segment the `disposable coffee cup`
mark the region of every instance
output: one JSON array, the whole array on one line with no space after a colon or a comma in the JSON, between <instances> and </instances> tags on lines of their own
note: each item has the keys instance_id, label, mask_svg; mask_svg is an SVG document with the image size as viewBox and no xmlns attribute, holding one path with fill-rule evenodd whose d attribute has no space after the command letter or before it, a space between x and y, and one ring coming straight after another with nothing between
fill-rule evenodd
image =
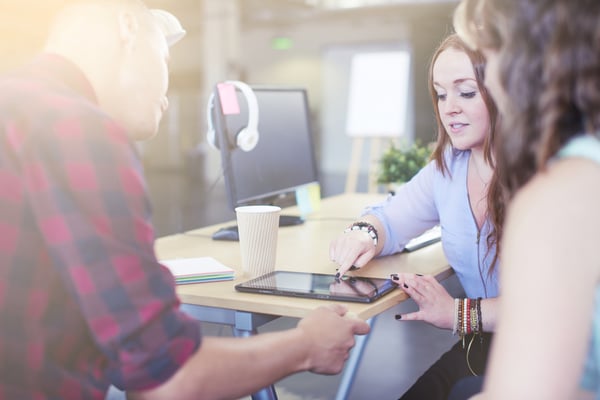
<instances>
[{"instance_id":1,"label":"disposable coffee cup","mask_svg":"<svg viewBox=\"0 0 600 400\"><path fill-rule=\"evenodd\" d=\"M243 206L235 208L239 235L239 241L241 250L242 272L245 277L256 277L274 271L275 267L277 251L277 242L279 226L279 220L281 208L276 206L260 205L255 205L251 206Z\"/></svg>"}]
</instances>

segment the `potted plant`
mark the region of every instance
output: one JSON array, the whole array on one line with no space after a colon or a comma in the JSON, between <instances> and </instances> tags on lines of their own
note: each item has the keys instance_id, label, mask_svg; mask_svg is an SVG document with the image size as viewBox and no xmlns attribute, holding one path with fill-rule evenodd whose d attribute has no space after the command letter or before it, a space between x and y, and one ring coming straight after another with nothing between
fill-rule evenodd
<instances>
[{"instance_id":1,"label":"potted plant","mask_svg":"<svg viewBox=\"0 0 600 400\"><path fill-rule=\"evenodd\" d=\"M430 148L415 141L412 145L406 146L397 146L393 141L387 150L385 150L379 162L379 172L377 178L377 183L386 185L389 191L393 193L396 187L408 181L422 168L426 165L429 160L431 153Z\"/></svg>"}]
</instances>

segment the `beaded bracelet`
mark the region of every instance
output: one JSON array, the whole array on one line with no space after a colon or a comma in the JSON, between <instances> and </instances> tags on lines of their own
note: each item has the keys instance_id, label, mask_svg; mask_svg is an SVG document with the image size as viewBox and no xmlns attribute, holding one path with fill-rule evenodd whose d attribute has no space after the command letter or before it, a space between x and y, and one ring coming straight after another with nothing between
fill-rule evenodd
<instances>
[{"instance_id":1,"label":"beaded bracelet","mask_svg":"<svg viewBox=\"0 0 600 400\"><path fill-rule=\"evenodd\" d=\"M463 304L464 309L463 314L463 335L466 335L470 333L469 328L470 327L468 321L469 321L470 303L469 305L470 299L466 298L462 300L464 305Z\"/></svg>"},{"instance_id":2,"label":"beaded bracelet","mask_svg":"<svg viewBox=\"0 0 600 400\"><path fill-rule=\"evenodd\" d=\"M481 312L481 302L482 298L478 296L477 301L477 311L479 326L479 331L482 332L483 332L483 328Z\"/></svg>"},{"instance_id":3,"label":"beaded bracelet","mask_svg":"<svg viewBox=\"0 0 600 400\"><path fill-rule=\"evenodd\" d=\"M481 302L482 298L478 297L476 300L477 315L478 323L478 331L479 333L483 333L483 328L481 306ZM480 341L483 342L483 337L484 336L480 335Z\"/></svg>"},{"instance_id":4,"label":"beaded bracelet","mask_svg":"<svg viewBox=\"0 0 600 400\"><path fill-rule=\"evenodd\" d=\"M461 301L457 298L455 298L454 301L454 317L452 334L455 335L456 335L458 331L459 311L459 301Z\"/></svg>"},{"instance_id":5,"label":"beaded bracelet","mask_svg":"<svg viewBox=\"0 0 600 400\"><path fill-rule=\"evenodd\" d=\"M472 334L477 335L483 332L483 326L481 314L481 297L474 299L465 298L461 299L455 299L455 311L453 327L453 335L457 333L463 341L463 346L465 336Z\"/></svg>"},{"instance_id":6,"label":"beaded bracelet","mask_svg":"<svg viewBox=\"0 0 600 400\"><path fill-rule=\"evenodd\" d=\"M369 223L360 221L359 222L355 222L343 231L346 233L357 230L366 232L370 236L373 241L374 246L377 246L378 242L378 235L377 231L373 225Z\"/></svg>"}]
</instances>

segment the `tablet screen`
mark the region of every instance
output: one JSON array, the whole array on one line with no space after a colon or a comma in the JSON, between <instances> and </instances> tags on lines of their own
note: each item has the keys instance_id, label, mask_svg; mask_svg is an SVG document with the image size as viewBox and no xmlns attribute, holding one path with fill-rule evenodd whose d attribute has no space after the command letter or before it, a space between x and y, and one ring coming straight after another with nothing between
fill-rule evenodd
<instances>
[{"instance_id":1,"label":"tablet screen","mask_svg":"<svg viewBox=\"0 0 600 400\"><path fill-rule=\"evenodd\" d=\"M275 271L234 286L238 291L319 299L362 302L371 302L379 298L397 287L391 279L348 276L337 278L333 275L302 272L282 271Z\"/></svg>"}]
</instances>

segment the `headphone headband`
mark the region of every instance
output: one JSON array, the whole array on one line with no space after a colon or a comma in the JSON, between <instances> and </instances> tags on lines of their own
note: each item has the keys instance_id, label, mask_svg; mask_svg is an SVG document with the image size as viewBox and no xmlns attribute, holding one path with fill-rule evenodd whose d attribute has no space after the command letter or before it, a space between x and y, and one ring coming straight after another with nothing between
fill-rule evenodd
<instances>
[{"instance_id":1,"label":"headphone headband","mask_svg":"<svg viewBox=\"0 0 600 400\"><path fill-rule=\"evenodd\" d=\"M244 151L250 151L257 145L259 137L258 128L259 112L257 99L251 87L244 82L232 80L228 80L223 83L232 85L241 91L246 101L248 109L248 123L235 135L235 143L231 144L234 148L238 147ZM218 148L218 143L216 139L216 134L212 120L214 104L214 99L215 95L213 90L209 97L206 110L208 127L207 140L213 147Z\"/></svg>"}]
</instances>

